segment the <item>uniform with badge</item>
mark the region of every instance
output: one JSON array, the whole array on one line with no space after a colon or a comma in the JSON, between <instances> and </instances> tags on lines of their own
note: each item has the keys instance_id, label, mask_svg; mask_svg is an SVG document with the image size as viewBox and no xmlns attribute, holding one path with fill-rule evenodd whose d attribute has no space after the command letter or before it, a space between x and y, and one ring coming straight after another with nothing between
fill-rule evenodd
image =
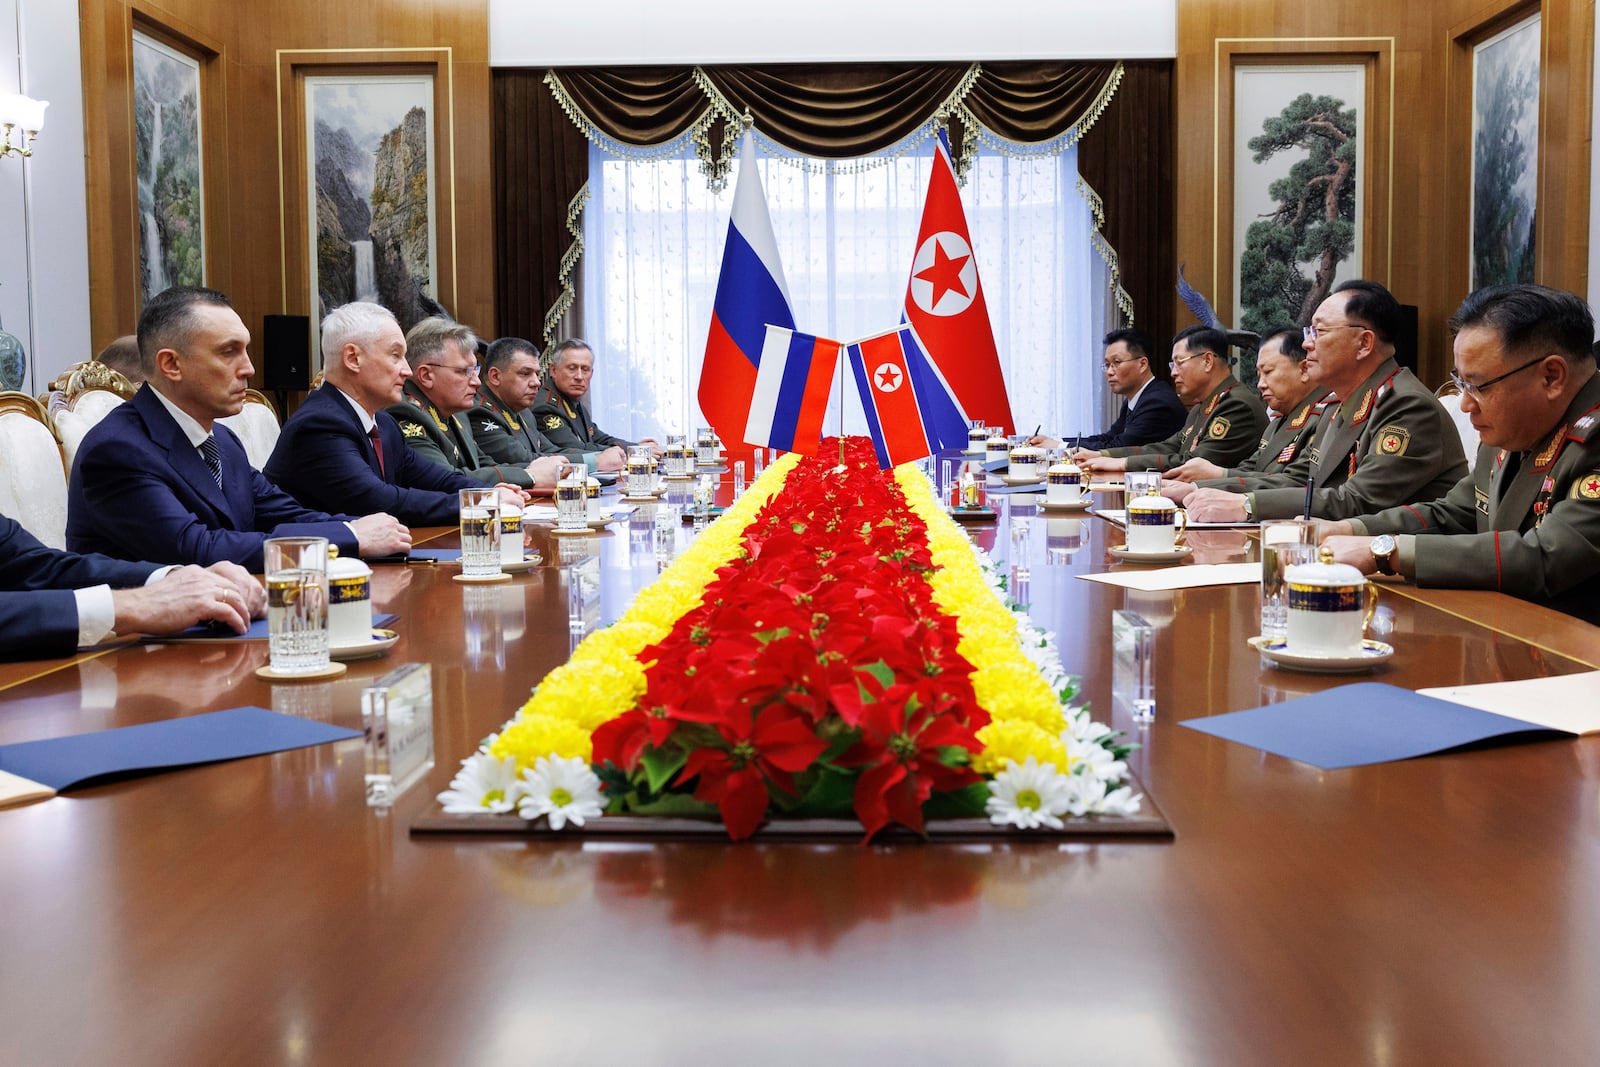
<instances>
[{"instance_id":1,"label":"uniform with badge","mask_svg":"<svg viewBox=\"0 0 1600 1067\"><path fill-rule=\"evenodd\" d=\"M1237 467L1229 469L1222 478L1202 481L1201 485L1215 485L1226 479L1236 480L1237 484L1243 484L1245 475L1285 472L1309 447L1320 419L1336 402L1327 393L1314 390L1291 411L1272 420L1255 453Z\"/></svg>"},{"instance_id":2,"label":"uniform with badge","mask_svg":"<svg viewBox=\"0 0 1600 1067\"><path fill-rule=\"evenodd\" d=\"M404 384L402 401L386 409L399 425L408 448L435 464L455 470L485 484L508 483L523 488L532 488L533 480L526 467L512 464L498 465L487 461L479 452L472 432L464 422L461 414L444 417L412 378Z\"/></svg>"},{"instance_id":3,"label":"uniform with badge","mask_svg":"<svg viewBox=\"0 0 1600 1067\"><path fill-rule=\"evenodd\" d=\"M1317 518L1341 519L1408 502L1432 500L1445 494L1468 471L1458 431L1440 402L1413 375L1390 358L1379 365L1346 401L1330 407L1319 420L1311 445L1283 471L1223 480L1201 481L1199 485L1249 493L1249 513L1252 518L1282 518L1303 514L1308 480L1313 484L1311 514Z\"/></svg>"},{"instance_id":4,"label":"uniform with badge","mask_svg":"<svg viewBox=\"0 0 1600 1067\"><path fill-rule=\"evenodd\" d=\"M1540 603L1600 625L1600 374L1595 374L1579 392L1555 431L1536 449L1517 454L1482 445L1473 474L1461 479L1443 498L1427 503L1393 508L1350 521L1357 534L1396 535L1397 570L1420 586L1492 589Z\"/></svg>"},{"instance_id":5,"label":"uniform with badge","mask_svg":"<svg viewBox=\"0 0 1600 1067\"><path fill-rule=\"evenodd\" d=\"M1167 471L1197 456L1226 469L1247 459L1256 449L1269 421L1265 408L1258 394L1229 374L1210 394L1191 409L1182 429L1164 440L1147 445L1119 447L1106 450L1103 455L1126 459L1126 469Z\"/></svg>"},{"instance_id":6,"label":"uniform with badge","mask_svg":"<svg viewBox=\"0 0 1600 1067\"><path fill-rule=\"evenodd\" d=\"M518 414L503 404L485 384L480 387L477 405L462 416L468 423L475 443L483 460L525 467L539 457L564 455L563 451L541 433L535 426L532 407ZM582 454L588 469L593 472L596 451Z\"/></svg>"},{"instance_id":7,"label":"uniform with badge","mask_svg":"<svg viewBox=\"0 0 1600 1067\"><path fill-rule=\"evenodd\" d=\"M540 388L527 414L532 420L536 428L565 455L573 459L614 446L632 448L635 443L612 436L596 427L583 404L568 399L556 389L547 372L542 379Z\"/></svg>"}]
</instances>

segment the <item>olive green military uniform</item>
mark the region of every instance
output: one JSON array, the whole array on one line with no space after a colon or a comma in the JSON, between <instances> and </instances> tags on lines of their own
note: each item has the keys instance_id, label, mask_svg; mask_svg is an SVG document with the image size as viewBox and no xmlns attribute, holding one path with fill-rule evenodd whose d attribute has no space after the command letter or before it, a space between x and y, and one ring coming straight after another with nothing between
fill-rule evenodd
<instances>
[{"instance_id":1,"label":"olive green military uniform","mask_svg":"<svg viewBox=\"0 0 1600 1067\"><path fill-rule=\"evenodd\" d=\"M540 388L528 413L538 431L559 448L562 454L575 459L587 452L599 451L612 446L631 447L635 443L615 437L600 430L594 425L586 408L579 402L569 400L556 389L547 372L542 379Z\"/></svg>"},{"instance_id":2,"label":"olive green military uniform","mask_svg":"<svg viewBox=\"0 0 1600 1067\"><path fill-rule=\"evenodd\" d=\"M1398 534L1398 570L1420 586L1492 589L1544 604L1600 625L1600 373L1592 376L1565 412L1560 424L1537 449L1515 454L1482 445L1473 473L1461 479L1443 498L1421 504L1394 508L1350 520L1358 534Z\"/></svg>"},{"instance_id":3,"label":"olive green military uniform","mask_svg":"<svg viewBox=\"0 0 1600 1067\"><path fill-rule=\"evenodd\" d=\"M459 413L447 418L441 415L413 379L408 379L404 384L402 401L385 409L399 424L407 446L431 462L460 472L486 484L508 483L524 488L532 487L533 479L524 466L512 464L498 465L488 462L478 451L472 433Z\"/></svg>"},{"instance_id":4,"label":"olive green military uniform","mask_svg":"<svg viewBox=\"0 0 1600 1067\"><path fill-rule=\"evenodd\" d=\"M1409 502L1432 500L1445 494L1468 471L1458 431L1441 403L1409 372L1390 359L1380 364L1347 400L1328 408L1319 420L1313 441L1284 471L1197 483L1249 493L1253 518L1281 518L1302 514L1306 499L1305 485L1312 482L1311 515L1321 518L1342 519Z\"/></svg>"},{"instance_id":5,"label":"olive green military uniform","mask_svg":"<svg viewBox=\"0 0 1600 1067\"><path fill-rule=\"evenodd\" d=\"M539 457L564 455L563 451L547 438L533 425L531 407L518 414L503 404L486 385L482 385L478 394L478 404L462 416L469 426L475 443L484 461L524 467ZM598 452L587 452L582 455L587 469L592 473Z\"/></svg>"},{"instance_id":6,"label":"olive green military uniform","mask_svg":"<svg viewBox=\"0 0 1600 1067\"><path fill-rule=\"evenodd\" d=\"M1204 481L1200 484L1216 484L1224 479L1237 479L1242 485L1245 475L1260 473L1267 474L1285 471L1311 444L1320 417L1335 403L1327 393L1314 390L1290 411L1272 420L1255 453L1237 467L1228 470L1221 478Z\"/></svg>"},{"instance_id":7,"label":"olive green military uniform","mask_svg":"<svg viewBox=\"0 0 1600 1067\"><path fill-rule=\"evenodd\" d=\"M1210 394L1191 408L1183 427L1176 433L1161 441L1146 445L1118 447L1103 451L1106 456L1125 459L1127 470L1169 470L1196 456L1226 469L1245 460L1254 452L1269 421L1264 405L1255 391L1243 386L1231 374Z\"/></svg>"}]
</instances>

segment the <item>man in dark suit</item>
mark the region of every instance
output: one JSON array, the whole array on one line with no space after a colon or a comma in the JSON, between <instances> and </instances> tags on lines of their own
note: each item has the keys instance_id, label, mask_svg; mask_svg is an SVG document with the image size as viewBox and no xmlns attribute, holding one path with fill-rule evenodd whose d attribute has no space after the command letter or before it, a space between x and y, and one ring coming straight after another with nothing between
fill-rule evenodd
<instances>
[{"instance_id":1,"label":"man in dark suit","mask_svg":"<svg viewBox=\"0 0 1600 1067\"><path fill-rule=\"evenodd\" d=\"M518 337L503 337L492 343L485 358L477 405L465 415L480 454L497 462L526 465L538 457L561 454L561 449L541 433L534 423L531 407L540 389L539 352L531 342ZM613 446L607 449L582 453L587 471L619 471L626 464L626 453L620 446Z\"/></svg>"},{"instance_id":2,"label":"man in dark suit","mask_svg":"<svg viewBox=\"0 0 1600 1067\"><path fill-rule=\"evenodd\" d=\"M66 656L118 634L169 633L207 620L222 623L241 633L248 629L249 619L265 612L265 595L262 586L235 564L219 563L206 570L198 567L164 568L152 563L127 562L100 555L82 555L47 548L12 519L0 515L0 661Z\"/></svg>"},{"instance_id":3,"label":"man in dark suit","mask_svg":"<svg viewBox=\"0 0 1600 1067\"><path fill-rule=\"evenodd\" d=\"M1128 399L1122 410L1107 432L1073 441L1077 447L1094 450L1151 443L1165 439L1182 429L1186 418L1186 409L1170 382L1156 377L1152 369L1152 343L1144 333L1132 329L1118 329L1106 334L1103 367L1111 393ZM1036 436L1029 440L1034 445L1052 448L1062 447L1063 441L1055 438Z\"/></svg>"},{"instance_id":4,"label":"man in dark suit","mask_svg":"<svg viewBox=\"0 0 1600 1067\"><path fill-rule=\"evenodd\" d=\"M354 302L334 310L323 320L320 334L326 384L311 393L286 423L264 471L274 483L313 505L386 511L409 525L454 525L458 519L458 490L484 484L460 472L428 461L407 446L399 425L384 409L400 400L404 383L411 375L404 336L389 310L372 302ZM502 486L519 503L524 499L516 487Z\"/></svg>"},{"instance_id":5,"label":"man in dark suit","mask_svg":"<svg viewBox=\"0 0 1600 1067\"><path fill-rule=\"evenodd\" d=\"M120 558L206 565L227 559L258 573L263 565L263 544L269 536L323 536L347 554L389 555L409 548L410 534L389 515L376 514L357 519L309 510L252 468L237 436L214 420L240 412L253 367L247 349L250 334L223 294L203 288L173 287L150 300L141 315L137 334L148 383L131 400L113 410L85 438L75 461L69 492L67 541L74 552L99 552Z\"/></svg>"}]
</instances>

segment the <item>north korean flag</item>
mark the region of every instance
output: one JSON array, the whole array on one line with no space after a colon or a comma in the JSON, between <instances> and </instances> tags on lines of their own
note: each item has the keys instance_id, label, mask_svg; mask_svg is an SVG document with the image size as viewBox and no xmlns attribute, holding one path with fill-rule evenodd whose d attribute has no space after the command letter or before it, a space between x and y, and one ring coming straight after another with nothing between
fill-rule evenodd
<instances>
[{"instance_id":1,"label":"north korean flag","mask_svg":"<svg viewBox=\"0 0 1600 1067\"><path fill-rule=\"evenodd\" d=\"M881 467L886 468L921 459L966 438L966 419L947 382L925 355L911 324L903 324L896 329L848 344L846 350Z\"/></svg>"}]
</instances>

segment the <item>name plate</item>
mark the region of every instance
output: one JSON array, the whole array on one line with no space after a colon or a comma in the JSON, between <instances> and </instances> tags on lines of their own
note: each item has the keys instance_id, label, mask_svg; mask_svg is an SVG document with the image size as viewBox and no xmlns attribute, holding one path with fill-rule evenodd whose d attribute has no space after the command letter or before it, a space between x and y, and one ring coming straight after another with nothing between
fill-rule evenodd
<instances>
[{"instance_id":1,"label":"name plate","mask_svg":"<svg viewBox=\"0 0 1600 1067\"><path fill-rule=\"evenodd\" d=\"M1112 616L1113 660L1113 702L1125 709L1135 723L1145 724L1154 720L1155 702L1153 688L1154 628L1141 614L1125 610L1116 610Z\"/></svg>"},{"instance_id":2,"label":"name plate","mask_svg":"<svg viewBox=\"0 0 1600 1067\"><path fill-rule=\"evenodd\" d=\"M589 556L565 568L568 588L569 614L569 633L575 638L585 635L598 627L601 615L601 589L600 560L598 556Z\"/></svg>"},{"instance_id":3,"label":"name plate","mask_svg":"<svg viewBox=\"0 0 1600 1067\"><path fill-rule=\"evenodd\" d=\"M424 777L434 766L433 731L433 693L430 664L410 663L399 667L380 678L362 693L362 711L366 750L366 797L369 806L386 809L411 786Z\"/></svg>"}]
</instances>

